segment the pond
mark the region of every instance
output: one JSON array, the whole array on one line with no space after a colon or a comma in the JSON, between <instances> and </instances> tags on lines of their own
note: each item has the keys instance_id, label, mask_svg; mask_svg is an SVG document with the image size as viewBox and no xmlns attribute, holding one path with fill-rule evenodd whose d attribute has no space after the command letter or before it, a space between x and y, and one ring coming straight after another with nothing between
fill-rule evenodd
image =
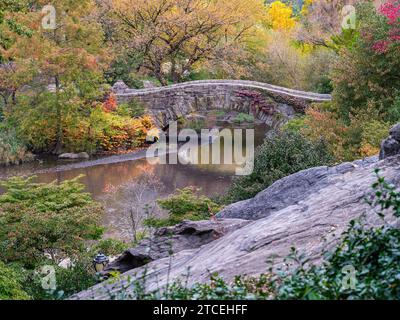
<instances>
[{"instance_id":1,"label":"pond","mask_svg":"<svg viewBox=\"0 0 400 320\"><path fill-rule=\"evenodd\" d=\"M0 169L0 180L15 175L36 175L39 182L61 181L83 175L80 180L85 186L86 190L92 194L95 199L103 203L107 213L103 220L107 230L106 236L128 239L132 233L132 222L138 227L143 219L144 211L155 210L153 206L157 198L164 197L174 193L176 189L180 189L191 186L197 188L199 193L210 197L222 194L229 186L235 173L236 165L193 165L171 164L150 164L145 157L145 149L136 153L95 158L89 161L71 162L50 157L39 159L31 163ZM269 127L265 125L254 125L256 146L261 144Z\"/></svg>"}]
</instances>

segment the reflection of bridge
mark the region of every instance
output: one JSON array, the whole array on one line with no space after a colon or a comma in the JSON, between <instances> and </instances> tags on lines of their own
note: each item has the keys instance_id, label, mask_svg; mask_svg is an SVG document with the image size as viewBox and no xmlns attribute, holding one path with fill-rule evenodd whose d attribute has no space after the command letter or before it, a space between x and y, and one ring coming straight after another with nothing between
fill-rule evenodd
<instances>
[{"instance_id":1,"label":"reflection of bridge","mask_svg":"<svg viewBox=\"0 0 400 320\"><path fill-rule=\"evenodd\" d=\"M159 125L164 126L169 120L176 120L179 116L184 116L192 112L214 109L218 109L235 110L247 113L254 112L257 118L265 122L269 122L272 116L277 111L283 113L289 108L299 111L303 111L311 102L316 102L331 101L331 96L327 94L320 94L295 90L253 81L235 80L204 80L182 83L164 87L160 87L141 89L129 89L122 81L118 81L112 88L115 93L119 102L125 102L136 99L146 105L148 111L152 114Z\"/></svg>"}]
</instances>

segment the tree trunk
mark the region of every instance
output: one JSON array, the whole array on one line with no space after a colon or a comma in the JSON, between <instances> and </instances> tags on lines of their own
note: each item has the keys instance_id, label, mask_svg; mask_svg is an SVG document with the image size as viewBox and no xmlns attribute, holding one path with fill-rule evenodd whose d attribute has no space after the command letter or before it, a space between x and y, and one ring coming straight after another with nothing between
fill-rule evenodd
<instances>
[{"instance_id":1,"label":"tree trunk","mask_svg":"<svg viewBox=\"0 0 400 320\"><path fill-rule=\"evenodd\" d=\"M177 73L179 72L174 71L171 76L172 76L172 79L173 83L180 83L182 81L182 77L181 74Z\"/></svg>"},{"instance_id":2,"label":"tree trunk","mask_svg":"<svg viewBox=\"0 0 400 320\"><path fill-rule=\"evenodd\" d=\"M161 72L156 72L155 75L157 79L161 84L163 86L167 86L168 84L168 83L164 77Z\"/></svg>"},{"instance_id":3,"label":"tree trunk","mask_svg":"<svg viewBox=\"0 0 400 320\"><path fill-rule=\"evenodd\" d=\"M182 79L182 74L179 69L181 69L181 66L180 68L174 60L172 63L171 72L171 76L173 83L180 83Z\"/></svg>"},{"instance_id":4,"label":"tree trunk","mask_svg":"<svg viewBox=\"0 0 400 320\"><path fill-rule=\"evenodd\" d=\"M12 95L12 102L14 106L15 106L17 102L16 99L16 92L17 91L13 90Z\"/></svg>"},{"instance_id":5,"label":"tree trunk","mask_svg":"<svg viewBox=\"0 0 400 320\"><path fill-rule=\"evenodd\" d=\"M59 102L59 95L60 85L58 77L55 77L56 93L56 144L55 148L53 152L54 154L59 155L62 151L63 143L62 116L61 105Z\"/></svg>"}]
</instances>

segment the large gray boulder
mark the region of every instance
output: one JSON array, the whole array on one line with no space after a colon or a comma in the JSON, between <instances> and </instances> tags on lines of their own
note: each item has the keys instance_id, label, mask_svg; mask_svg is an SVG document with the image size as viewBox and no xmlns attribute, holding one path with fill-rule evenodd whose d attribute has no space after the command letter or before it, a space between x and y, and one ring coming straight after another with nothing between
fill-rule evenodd
<instances>
[{"instance_id":1,"label":"large gray boulder","mask_svg":"<svg viewBox=\"0 0 400 320\"><path fill-rule=\"evenodd\" d=\"M121 80L119 80L113 85L112 90L113 92L117 94L121 94L126 93L124 92L130 88Z\"/></svg>"},{"instance_id":2,"label":"large gray boulder","mask_svg":"<svg viewBox=\"0 0 400 320\"><path fill-rule=\"evenodd\" d=\"M382 159L395 155L400 153L400 123L398 123L391 128L389 137L382 142L381 147L379 158Z\"/></svg>"},{"instance_id":3,"label":"large gray boulder","mask_svg":"<svg viewBox=\"0 0 400 320\"><path fill-rule=\"evenodd\" d=\"M235 275L256 275L267 272L270 267L275 268L282 267L284 258L290 253L290 248L294 246L301 252L307 255L314 262L320 261L322 250L332 248L350 221L364 214L371 225L377 225L379 220L374 212L364 200L370 196L372 182L376 181L374 170L380 167L382 176L399 187L400 181L400 155L379 161L375 158L330 168L323 167L297 174L298 180L295 175L288 177L264 191L254 199L248 201L241 209L245 212L244 217L250 217L251 210L255 210L255 215L261 218L249 223L240 228L198 248L181 251L169 257L156 260L144 266L125 272L118 281L101 283L72 297L74 299L109 299L111 295L123 292L130 292L127 283L146 275L146 290L155 290L176 279L185 279L188 274L188 285L198 282L207 282L211 272L217 272L227 281L233 279ZM267 198L268 193L276 198L279 193L283 203L273 209ZM262 201L265 201L266 212L262 208ZM289 196L293 196L297 200L289 201ZM288 197L285 197L285 192L290 192ZM294 185L291 189L289 181Z\"/></svg>"},{"instance_id":4,"label":"large gray boulder","mask_svg":"<svg viewBox=\"0 0 400 320\"><path fill-rule=\"evenodd\" d=\"M152 261L167 257L174 253L180 252L184 250L199 248L203 245L213 241L237 229L242 227L250 222L242 219L222 219L218 220L196 221L184 221L177 225L170 227L158 228L152 236L141 241L137 246L126 251L105 269L104 273L107 274L111 271L117 271L123 273L129 270L140 267Z\"/></svg>"},{"instance_id":5,"label":"large gray boulder","mask_svg":"<svg viewBox=\"0 0 400 320\"><path fill-rule=\"evenodd\" d=\"M219 218L239 218L249 220L256 220L267 216L276 211L295 204L314 194L331 183L330 178L332 175L343 174L353 171L356 167L364 166L377 161L378 157L371 157L351 163L346 163L333 167L322 166L304 170L281 179L277 181L269 187L255 196L254 198L229 205L216 215Z\"/></svg>"}]
</instances>

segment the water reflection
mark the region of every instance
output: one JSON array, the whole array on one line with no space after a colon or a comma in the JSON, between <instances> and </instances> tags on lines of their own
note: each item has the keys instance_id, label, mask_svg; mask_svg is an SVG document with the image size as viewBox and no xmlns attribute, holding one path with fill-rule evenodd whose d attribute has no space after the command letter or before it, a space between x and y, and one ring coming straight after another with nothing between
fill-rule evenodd
<instances>
[{"instance_id":1,"label":"water reflection","mask_svg":"<svg viewBox=\"0 0 400 320\"><path fill-rule=\"evenodd\" d=\"M37 177L38 182L50 182L55 180L59 182L74 178L79 175L84 175L80 181L86 186L86 190L92 194L94 198L103 202L107 210L107 214L104 218L104 223L108 230L108 235L126 238L129 231L126 231L126 213L121 212L121 203L126 200L126 190L136 183L145 175L150 175L156 179L160 186L156 188L148 188L143 196L141 210L146 203L153 204L157 198L172 194L175 190L190 186L200 189L200 193L210 197L222 194L230 184L235 171L236 165L192 165L170 164L151 164L145 159L127 161L55 171L51 169L60 165L60 161L46 160L40 163L33 163L1 170L1 177L16 175L31 175L38 172ZM262 141L267 128L259 125L256 129L255 144L259 145Z\"/></svg>"}]
</instances>

